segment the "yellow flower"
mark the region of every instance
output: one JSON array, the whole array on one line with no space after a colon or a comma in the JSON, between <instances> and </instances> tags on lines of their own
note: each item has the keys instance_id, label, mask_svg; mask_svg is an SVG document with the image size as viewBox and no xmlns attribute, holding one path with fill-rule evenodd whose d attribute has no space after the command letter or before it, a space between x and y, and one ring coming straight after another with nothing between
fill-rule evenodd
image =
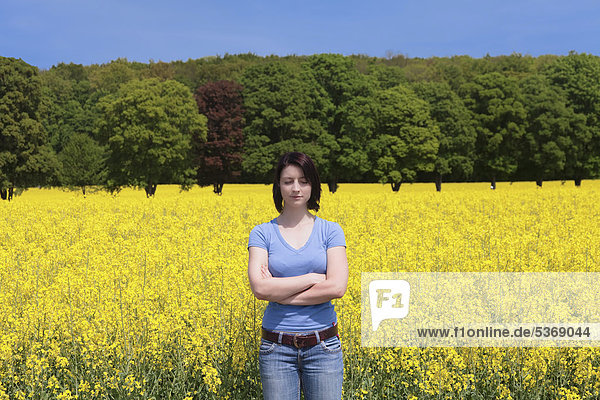
<instances>
[{"instance_id":1,"label":"yellow flower","mask_svg":"<svg viewBox=\"0 0 600 400\"><path fill-rule=\"evenodd\" d=\"M263 185L228 185L221 196L214 196L210 188L197 188L181 194L175 186L161 186L155 199L146 199L143 192L125 189L116 198L100 192L84 196L57 190L30 189L10 203L0 201L0 281L0 398L25 399L29 394L47 390L62 398L74 398L72 382L80 382L78 388L82 398L101 398L116 390L134 397L169 385L172 374L202 379L201 393L180 392L178 396L195 398L222 397L235 390L222 381L219 371L236 374L238 379L260 391L260 378L247 365L256 362L260 323L266 303L253 299L247 279L247 238L253 226L276 217L269 188ZM409 398L518 397L509 390L516 387L564 399L596 398L600 392L599 348L537 349L470 348L458 349L369 349L361 347L361 272L375 271L599 271L600 203L600 181L591 181L580 188L548 181L540 191L530 182L516 182L491 191L482 184L446 184L439 194L428 184L403 185L399 193L392 193L389 186L342 184L334 196L324 189L319 217L340 223L345 232L349 265L348 290L343 298L334 300L342 337L345 366L346 396L382 398L390 388L403 388ZM592 308L585 317L594 317Z\"/></svg>"}]
</instances>

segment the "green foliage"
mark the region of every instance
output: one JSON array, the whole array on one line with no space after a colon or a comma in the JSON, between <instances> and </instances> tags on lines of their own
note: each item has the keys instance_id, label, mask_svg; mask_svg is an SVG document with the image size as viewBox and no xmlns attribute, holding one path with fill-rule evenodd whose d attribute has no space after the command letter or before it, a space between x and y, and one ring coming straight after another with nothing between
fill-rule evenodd
<instances>
[{"instance_id":1,"label":"green foliage","mask_svg":"<svg viewBox=\"0 0 600 400\"><path fill-rule=\"evenodd\" d=\"M71 136L61 152L58 156L61 163L61 168L59 177L61 184L71 188L77 186L82 188L84 195L86 186L104 184L107 172L105 167L106 149L98 145L97 142L86 134L80 133L76 133Z\"/></svg>"},{"instance_id":2,"label":"green foliage","mask_svg":"<svg viewBox=\"0 0 600 400\"><path fill-rule=\"evenodd\" d=\"M575 131L571 137L572 145L572 150L569 154L566 173L574 178L600 177L600 57L586 54L579 54L572 52L567 57L559 58L547 68L546 72L553 84L564 90L570 106L578 113L584 116L586 120L586 127Z\"/></svg>"},{"instance_id":3,"label":"green foliage","mask_svg":"<svg viewBox=\"0 0 600 400\"><path fill-rule=\"evenodd\" d=\"M375 134L375 123L373 115L375 107L375 100L373 96L356 96L341 106L341 132L337 139L337 143L340 149L336 159L338 171L338 176L347 181L351 182L363 179L370 171L370 164L367 149L368 144Z\"/></svg>"},{"instance_id":4,"label":"green foliage","mask_svg":"<svg viewBox=\"0 0 600 400\"><path fill-rule=\"evenodd\" d=\"M151 60L148 66L148 70L142 74L144 78L156 78L162 81L174 79L175 74L175 70L172 64L160 61L157 63Z\"/></svg>"},{"instance_id":5,"label":"green foliage","mask_svg":"<svg viewBox=\"0 0 600 400\"><path fill-rule=\"evenodd\" d=\"M535 59L529 55L524 56L518 53L514 53L508 56L504 55L487 59L493 71L500 72L507 76L512 76L520 78L530 75L534 66Z\"/></svg>"},{"instance_id":6,"label":"green foliage","mask_svg":"<svg viewBox=\"0 0 600 400\"><path fill-rule=\"evenodd\" d=\"M374 175L382 183L391 183L393 187L403 182L414 182L418 171L432 171L439 146L439 128L432 119L430 115L429 105L423 100L419 99L411 90L403 86L397 86L390 89L384 90L377 93L374 111L375 127L377 134L369 143L368 147Z\"/></svg>"},{"instance_id":7,"label":"green foliage","mask_svg":"<svg viewBox=\"0 0 600 400\"><path fill-rule=\"evenodd\" d=\"M356 68L352 59L340 55L330 54L322 54L309 57L304 65L324 92L328 101L331 105L325 124L327 132L322 141L327 147L328 153L326 163L321 166L320 174L323 180L328 182L332 193L337 189L337 183L339 179L352 180L360 179L368 170L368 163L365 148L373 132L372 109L372 97L375 87L370 77L360 74Z\"/></svg>"},{"instance_id":8,"label":"green foliage","mask_svg":"<svg viewBox=\"0 0 600 400\"><path fill-rule=\"evenodd\" d=\"M476 125L477 135L476 151L478 155L476 166L480 178L488 178L495 182L495 178L507 178L516 171L521 149L519 145L525 130L526 112L517 79L504 76L496 71L479 76L472 82L463 85L461 91L466 105L473 114Z\"/></svg>"},{"instance_id":9,"label":"green foliage","mask_svg":"<svg viewBox=\"0 0 600 400\"><path fill-rule=\"evenodd\" d=\"M469 112L460 98L453 92L448 84L444 82L419 82L412 87L418 96L429 103L432 117L439 129L439 134L438 138L439 148L436 158L434 170L439 175L451 175L456 178L469 178L473 172L475 159L475 149L476 133Z\"/></svg>"},{"instance_id":10,"label":"green foliage","mask_svg":"<svg viewBox=\"0 0 600 400\"><path fill-rule=\"evenodd\" d=\"M2 90L12 93L1 98L0 188L57 183L59 164L53 153L61 153L75 134L110 136L127 123L139 130L158 131L160 117L131 117L115 109L112 122L106 121L107 105L125 96L121 88L141 79L152 78L164 82L177 81L187 86L189 93L205 83L227 80L242 83L246 121L244 148L236 156L236 164L243 156L241 181L268 182L274 163L282 152L296 150L310 154L318 165L323 180L335 191L338 182L429 179L432 171L440 182L442 175L450 179L573 179L600 177L600 57L572 52L566 57L548 55L535 58L515 53L505 56L474 58L467 56L413 58L389 52L385 58L323 54L310 56L262 57L252 54L225 55L185 61L141 63L118 59L106 64L86 66L62 63L42 72L11 59L2 59ZM426 135L439 127L435 137L439 147L431 170L431 160L423 160L420 168L405 167L413 162L405 160L397 164L406 147L399 120L411 127L415 118L382 103L383 92L408 85L429 105L432 124ZM119 163L113 154L106 162L113 162L111 181L115 190L130 179L118 173ZM175 158L151 152L148 158L160 161ZM230 156L216 153L210 156L213 164ZM150 147L124 144L123 152ZM128 157L122 153L123 164L140 157ZM173 126L179 124L172 115L167 124ZM106 139L107 148L121 146ZM137 103L129 101L126 106L134 110ZM218 141L213 145L218 153L222 143ZM395 138L381 137L390 130ZM186 174L177 172L178 180ZM154 177L162 174L147 172Z\"/></svg>"},{"instance_id":11,"label":"green foliage","mask_svg":"<svg viewBox=\"0 0 600 400\"><path fill-rule=\"evenodd\" d=\"M543 179L556 178L562 175L569 161L569 168L573 168L570 164L576 159L577 150L572 139L578 136L579 132L586 131L585 118L582 114L575 113L573 109L567 105L567 100L564 92L558 88L551 85L545 76L537 74L524 79L521 83L527 114L526 132L523 139L521 168L521 175L528 179L535 178L540 184Z\"/></svg>"},{"instance_id":12,"label":"green foliage","mask_svg":"<svg viewBox=\"0 0 600 400\"><path fill-rule=\"evenodd\" d=\"M43 89L43 96L42 105L44 117L42 121L50 142L56 153L60 152L71 136L76 132L92 134L95 122L98 118L93 106L88 101L91 94L90 81L84 80L85 76L75 65L69 66L61 65L41 74ZM70 78L75 75L76 79Z\"/></svg>"},{"instance_id":13,"label":"green foliage","mask_svg":"<svg viewBox=\"0 0 600 400\"><path fill-rule=\"evenodd\" d=\"M194 138L201 140L206 140L206 117L198 113L192 94L183 84L170 80L162 82L155 78L138 81L132 81L125 84L113 95L102 98L99 105L104 117L99 124L98 135L101 144L107 145L110 151L107 164L109 170L107 188L112 191L118 191L121 186L131 186L147 189L147 195L152 195L158 183L177 183L182 185L182 189L188 189L194 182L195 173L191 163L191 143Z\"/></svg>"},{"instance_id":14,"label":"green foliage","mask_svg":"<svg viewBox=\"0 0 600 400\"><path fill-rule=\"evenodd\" d=\"M332 105L311 74L299 68L290 66L280 61L272 61L264 64L248 68L242 77L243 92L246 124L244 131L246 150L245 157L242 165L248 176L252 181L268 182L275 162L284 151L301 151L310 155L319 167L324 166L331 147L335 144L334 136L326 132L324 124L331 112Z\"/></svg>"},{"instance_id":15,"label":"green foliage","mask_svg":"<svg viewBox=\"0 0 600 400\"><path fill-rule=\"evenodd\" d=\"M42 88L37 69L20 60L9 58L0 57L0 191L17 188L25 188L36 185L44 185L52 183L58 168L58 163L54 152L47 142L47 136L40 121L40 106L42 98Z\"/></svg>"},{"instance_id":16,"label":"green foliage","mask_svg":"<svg viewBox=\"0 0 600 400\"><path fill-rule=\"evenodd\" d=\"M395 86L408 83L402 68L394 66L385 66L380 64L371 66L369 72L380 89L389 89Z\"/></svg>"},{"instance_id":17,"label":"green foliage","mask_svg":"<svg viewBox=\"0 0 600 400\"><path fill-rule=\"evenodd\" d=\"M106 65L100 66L95 65L89 68L89 79L92 89L96 90L100 90L106 93L114 93L118 90L120 86L141 76L142 72L137 72L133 64L129 63L126 59L117 59Z\"/></svg>"},{"instance_id":18,"label":"green foliage","mask_svg":"<svg viewBox=\"0 0 600 400\"><path fill-rule=\"evenodd\" d=\"M570 103L576 111L587 115L595 120L600 119L600 58L589 54L579 54L571 52L568 56L557 59L554 63L549 66L546 72L553 84L562 88L565 92Z\"/></svg>"}]
</instances>

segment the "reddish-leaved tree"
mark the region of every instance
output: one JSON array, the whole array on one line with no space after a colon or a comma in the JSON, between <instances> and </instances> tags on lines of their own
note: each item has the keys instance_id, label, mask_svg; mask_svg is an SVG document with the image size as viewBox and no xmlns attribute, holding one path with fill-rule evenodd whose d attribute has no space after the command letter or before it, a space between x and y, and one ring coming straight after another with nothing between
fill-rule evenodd
<instances>
[{"instance_id":1,"label":"reddish-leaved tree","mask_svg":"<svg viewBox=\"0 0 600 400\"><path fill-rule=\"evenodd\" d=\"M208 117L207 126L208 130L206 142L194 142L195 158L195 163L198 173L198 184L202 186L213 185L215 193L220 195L225 182L235 180L241 173L242 150L243 144L243 111L242 86L235 82L223 80L215 82L210 82L198 88L195 95L200 113Z\"/></svg>"}]
</instances>

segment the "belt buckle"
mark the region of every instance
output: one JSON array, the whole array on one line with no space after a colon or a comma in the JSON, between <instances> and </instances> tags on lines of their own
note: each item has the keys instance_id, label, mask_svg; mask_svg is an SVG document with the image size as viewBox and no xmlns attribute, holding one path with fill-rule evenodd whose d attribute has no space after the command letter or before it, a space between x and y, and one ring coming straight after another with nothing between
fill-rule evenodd
<instances>
[{"instance_id":1,"label":"belt buckle","mask_svg":"<svg viewBox=\"0 0 600 400\"><path fill-rule=\"evenodd\" d=\"M302 337L304 337L304 335L299 333L295 333L293 339L293 343L296 348L300 348L301 347L298 343L297 340L299 336Z\"/></svg>"}]
</instances>

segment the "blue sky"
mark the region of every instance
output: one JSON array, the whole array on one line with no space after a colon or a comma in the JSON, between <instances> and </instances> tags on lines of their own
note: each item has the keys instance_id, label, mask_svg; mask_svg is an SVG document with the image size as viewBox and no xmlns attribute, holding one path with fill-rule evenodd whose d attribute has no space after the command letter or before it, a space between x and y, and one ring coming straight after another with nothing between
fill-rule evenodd
<instances>
[{"instance_id":1,"label":"blue sky","mask_svg":"<svg viewBox=\"0 0 600 400\"><path fill-rule=\"evenodd\" d=\"M45 70L58 63L101 64L120 57L139 62L184 60L208 56L251 52L260 55L303 55L319 53L361 54L383 57L390 52L415 57L447 56L467 54L474 57L518 53L536 56L543 54L566 54L572 50L600 55L600 1L582 0L567 1L545 0L464 0L328 1L281 1L87 0L0 0L0 55L22 59Z\"/></svg>"}]
</instances>

